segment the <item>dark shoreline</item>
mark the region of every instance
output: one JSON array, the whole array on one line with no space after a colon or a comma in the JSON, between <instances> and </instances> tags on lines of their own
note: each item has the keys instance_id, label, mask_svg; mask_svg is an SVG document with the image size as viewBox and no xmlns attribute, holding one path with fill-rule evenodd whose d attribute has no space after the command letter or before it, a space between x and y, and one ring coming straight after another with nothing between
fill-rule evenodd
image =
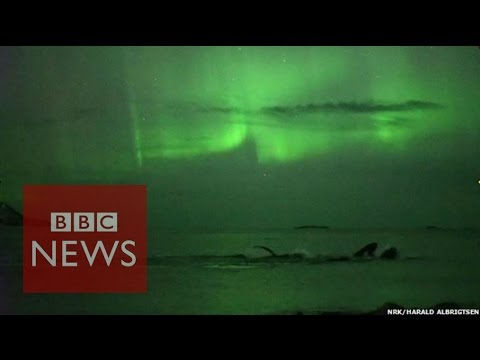
<instances>
[{"instance_id":1,"label":"dark shoreline","mask_svg":"<svg viewBox=\"0 0 480 360\"><path fill-rule=\"evenodd\" d=\"M406 307L396 303L392 303L388 302L377 308L371 311L347 311L349 310L341 311L297 311L282 313L277 315L393 315L405 315L401 314L388 314L388 310L413 310L417 311L426 310L424 311L433 310L435 315L441 315L436 313L438 312L446 311L463 309L470 310L479 310L480 308L470 305L464 305L454 302L441 302L427 307L423 306L415 307ZM420 313L418 314L412 313L414 314L405 314L406 315L424 315Z\"/></svg>"}]
</instances>

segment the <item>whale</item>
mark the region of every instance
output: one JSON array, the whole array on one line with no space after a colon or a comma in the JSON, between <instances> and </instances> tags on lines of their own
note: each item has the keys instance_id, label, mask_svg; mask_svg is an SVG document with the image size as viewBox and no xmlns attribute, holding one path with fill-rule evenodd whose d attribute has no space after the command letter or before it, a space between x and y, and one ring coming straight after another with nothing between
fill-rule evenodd
<instances>
[{"instance_id":1,"label":"whale","mask_svg":"<svg viewBox=\"0 0 480 360\"><path fill-rule=\"evenodd\" d=\"M303 262L308 263L331 262L347 261L370 260L378 259L387 260L396 260L399 256L399 252L397 248L391 247L382 252L379 256L374 255L379 245L375 242L373 242L366 245L357 251L353 255L335 256L329 256L319 255L310 257L302 253L292 253L278 254L269 247L262 245L256 245L254 248L265 250L268 254L268 255L252 258L245 257L247 262L264 262L268 261L272 262Z\"/></svg>"},{"instance_id":2,"label":"whale","mask_svg":"<svg viewBox=\"0 0 480 360\"><path fill-rule=\"evenodd\" d=\"M340 262L351 263L357 263L375 261L388 261L400 259L398 249L394 247L390 247L383 251L380 255L376 255L378 244L374 242L364 246L350 255L331 256L327 255L321 255L309 256L304 253L297 252L287 253L278 253L268 246L262 245L253 246L253 248L263 250L266 254L254 257L250 257L243 254L221 255L204 255L182 256L150 257L147 259L148 265L159 265L166 264L170 262L175 263L179 262L188 264L192 263L209 264L250 265L248 264L256 265L269 264L273 265L288 264L320 264ZM418 259L418 257L406 257L402 260L409 260Z\"/></svg>"}]
</instances>

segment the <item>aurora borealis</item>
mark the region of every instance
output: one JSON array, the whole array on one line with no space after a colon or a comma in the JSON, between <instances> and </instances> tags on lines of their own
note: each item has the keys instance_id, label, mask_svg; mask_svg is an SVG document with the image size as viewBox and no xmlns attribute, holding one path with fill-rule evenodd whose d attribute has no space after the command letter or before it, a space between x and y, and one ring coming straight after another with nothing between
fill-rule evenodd
<instances>
[{"instance_id":1,"label":"aurora borealis","mask_svg":"<svg viewBox=\"0 0 480 360\"><path fill-rule=\"evenodd\" d=\"M422 110L434 110L437 100L439 105L445 103L444 89L435 91L434 81L426 90L417 85L416 74L410 67L405 49L389 48L361 49L324 48L254 48L235 47L227 48L164 49L164 56L183 59L166 64L156 61L159 49L149 48L139 56L141 61L128 69L133 86L128 92L141 95L131 98L136 130L142 134L136 144L139 158L187 158L231 150L240 146L249 138L255 143L258 161L262 163L287 162L321 154L341 146L342 142L361 138L398 145L422 129L427 121L429 128L441 129L442 121L434 118L437 114L424 114ZM156 92L164 87L177 89L166 91L168 101L155 99ZM397 90L384 89L377 83L388 82ZM376 63L379 56L385 64L395 64L392 69ZM410 121L414 125L408 132L404 131ZM431 106L404 106L417 103ZM357 68L363 61L365 69ZM371 62L361 57L371 57ZM179 82L186 86L178 88ZM340 86L347 81L349 86ZM430 97L424 100L425 92ZM145 82L150 90L145 89Z\"/></svg>"},{"instance_id":2,"label":"aurora borealis","mask_svg":"<svg viewBox=\"0 0 480 360\"><path fill-rule=\"evenodd\" d=\"M232 47L5 47L0 49L0 139L2 151L0 167L1 197L19 206L22 184L27 183L146 183L149 187L149 204L159 227L219 228L288 226L306 223L320 223L335 226L423 226L429 224L457 227L476 225L480 211L479 177L480 51L475 47Z\"/></svg>"}]
</instances>

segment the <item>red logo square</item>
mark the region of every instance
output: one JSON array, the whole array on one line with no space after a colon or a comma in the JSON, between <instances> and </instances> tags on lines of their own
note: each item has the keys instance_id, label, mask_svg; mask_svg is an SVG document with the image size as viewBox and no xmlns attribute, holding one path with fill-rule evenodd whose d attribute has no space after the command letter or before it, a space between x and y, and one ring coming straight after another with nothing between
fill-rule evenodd
<instances>
[{"instance_id":1,"label":"red logo square","mask_svg":"<svg viewBox=\"0 0 480 360\"><path fill-rule=\"evenodd\" d=\"M23 288L25 293L145 293L147 289L146 252L146 185L29 185L24 187L23 270Z\"/></svg>"}]
</instances>

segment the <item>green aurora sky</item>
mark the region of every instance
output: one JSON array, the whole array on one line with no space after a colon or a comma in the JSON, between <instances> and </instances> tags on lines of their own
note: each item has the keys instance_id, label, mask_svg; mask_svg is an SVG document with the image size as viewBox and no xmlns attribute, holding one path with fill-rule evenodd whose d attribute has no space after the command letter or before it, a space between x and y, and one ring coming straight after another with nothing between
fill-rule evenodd
<instances>
[{"instance_id":1,"label":"green aurora sky","mask_svg":"<svg viewBox=\"0 0 480 360\"><path fill-rule=\"evenodd\" d=\"M287 227L309 223L342 227L415 227L429 225L452 227L477 227L480 211L480 140L480 50L475 47L233 47L0 47L0 142L2 151L0 165L0 198L21 208L22 185L36 183L144 183L148 185L150 224L167 229L230 229Z\"/></svg>"}]
</instances>

